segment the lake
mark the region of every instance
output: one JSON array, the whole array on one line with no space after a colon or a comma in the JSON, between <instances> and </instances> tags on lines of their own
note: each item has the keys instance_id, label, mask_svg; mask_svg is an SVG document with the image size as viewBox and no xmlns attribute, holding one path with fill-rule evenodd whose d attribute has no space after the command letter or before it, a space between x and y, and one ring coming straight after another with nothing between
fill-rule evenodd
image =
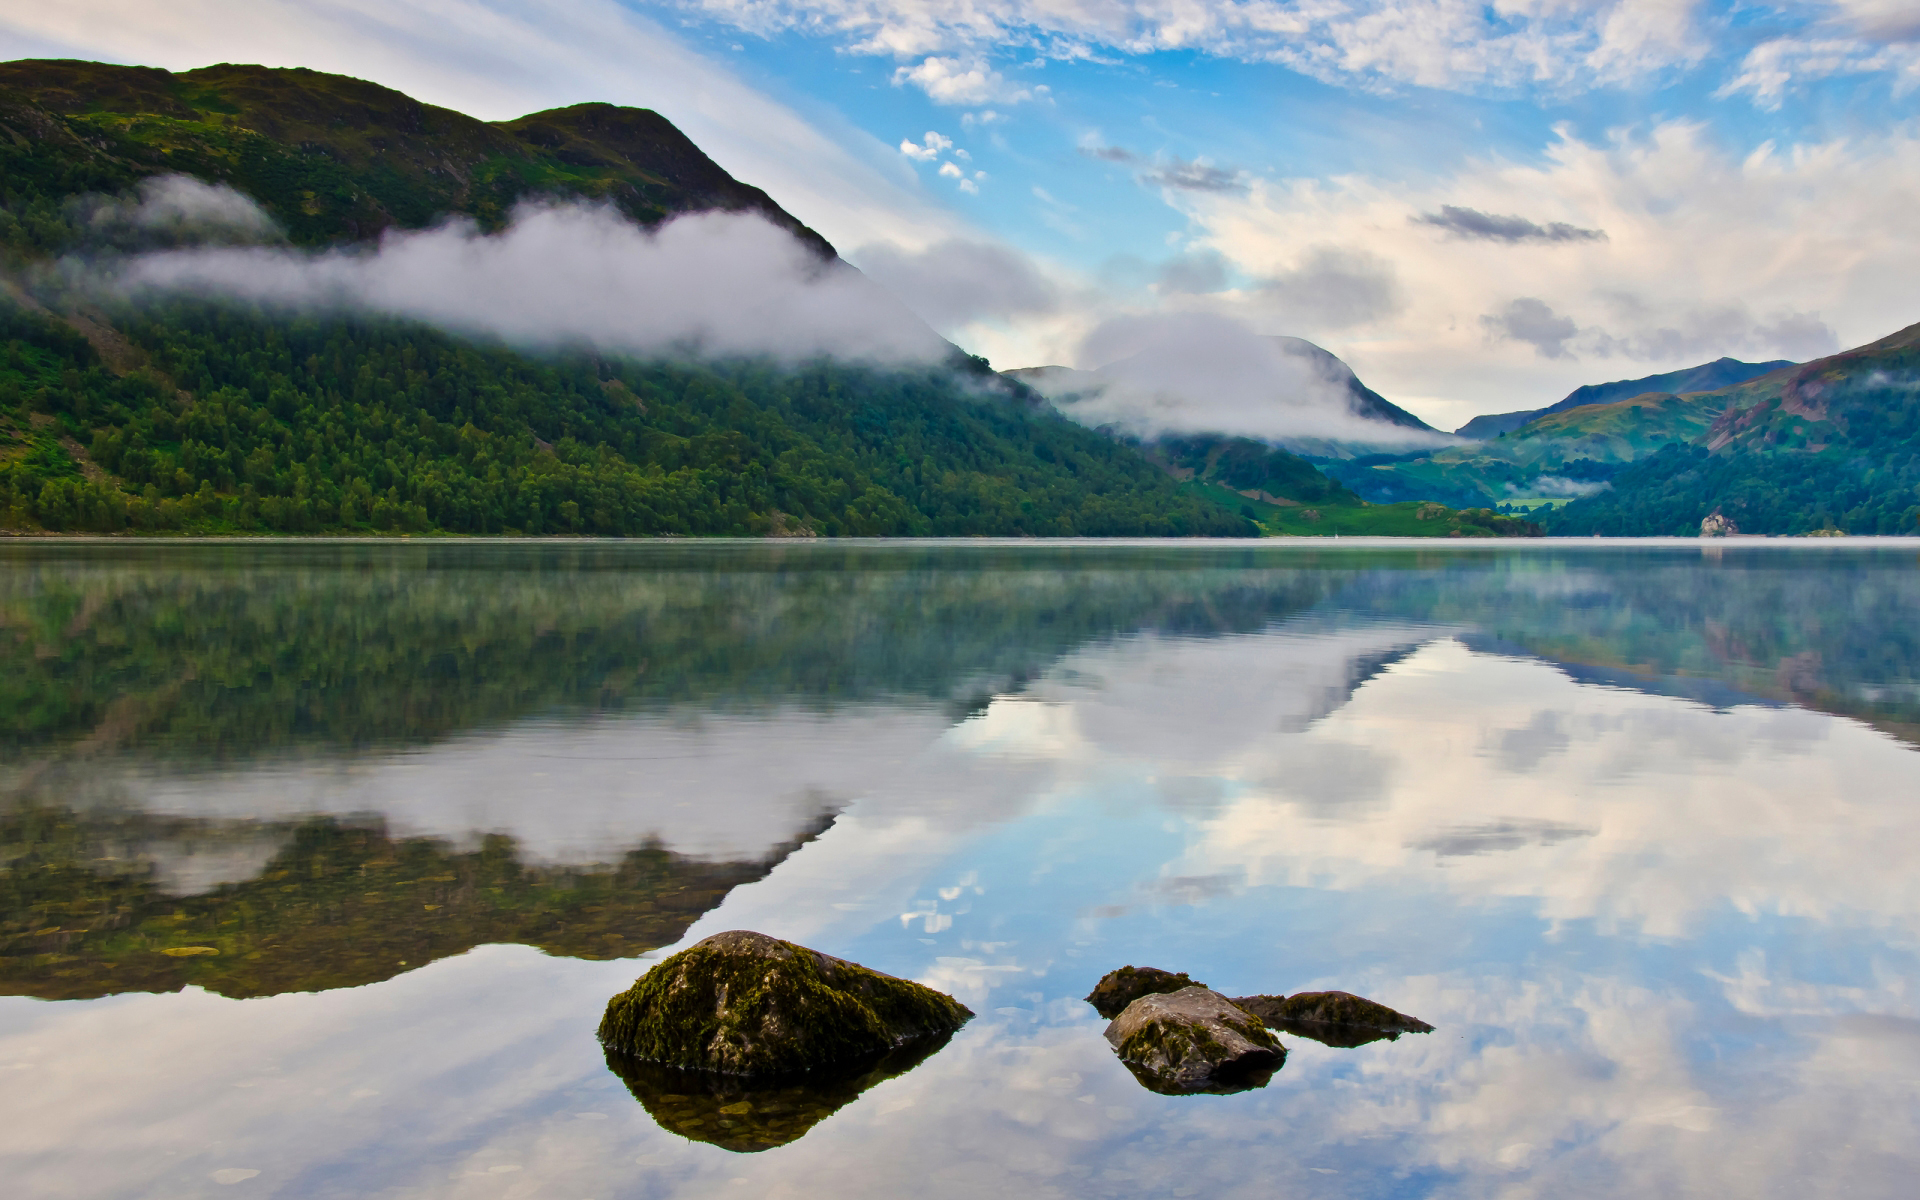
<instances>
[{"instance_id":1,"label":"lake","mask_svg":"<svg viewBox=\"0 0 1920 1200\"><path fill-rule=\"evenodd\" d=\"M628 1197L1910 1196L1920 1154L1920 542L1889 542L1406 544L15 542L0 544L0 824L0 1169L11 1195L39 1197L400 1197L601 1200ZM759 930L949 991L978 1015L930 1056L745 1102L611 1066L594 1035L605 1002L668 952L729 928ZM1086 992L1124 963L1183 971L1230 995L1345 989L1431 1022L1435 1031L1343 1047L1285 1033L1286 1064L1265 1086L1229 1095L1165 1096L1144 1089L1108 1048Z\"/></svg>"}]
</instances>

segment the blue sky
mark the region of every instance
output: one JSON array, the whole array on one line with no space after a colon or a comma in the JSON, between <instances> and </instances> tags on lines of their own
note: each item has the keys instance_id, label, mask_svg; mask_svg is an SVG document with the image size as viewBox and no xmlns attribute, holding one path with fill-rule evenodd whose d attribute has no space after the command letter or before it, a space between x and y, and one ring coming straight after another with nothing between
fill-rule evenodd
<instances>
[{"instance_id":1,"label":"blue sky","mask_svg":"<svg viewBox=\"0 0 1920 1200\"><path fill-rule=\"evenodd\" d=\"M1920 4L1910 0L1785 0L1759 4L1667 0L1305 0L1216 4L1201 0L702 0L673 4L586 0L178 0L73 0L0 15L0 55L71 55L184 68L216 61L254 61L354 73L490 119L592 98L659 108L737 175L764 187L959 342L1005 366L1092 363L1083 350L1108 321L1201 312L1317 341L1347 358L1375 388L1445 428L1479 412L1543 405L1582 383L1644 375L1722 356L1804 358L1873 339L1920 319L1920 124Z\"/></svg>"}]
</instances>

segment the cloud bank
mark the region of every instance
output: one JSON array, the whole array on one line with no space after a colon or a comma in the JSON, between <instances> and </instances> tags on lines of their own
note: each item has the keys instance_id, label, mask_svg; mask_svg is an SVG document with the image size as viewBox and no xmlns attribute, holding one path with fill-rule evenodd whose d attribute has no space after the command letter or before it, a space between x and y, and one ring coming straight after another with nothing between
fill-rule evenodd
<instances>
[{"instance_id":1,"label":"cloud bank","mask_svg":"<svg viewBox=\"0 0 1920 1200\"><path fill-rule=\"evenodd\" d=\"M1075 420L1094 426L1114 425L1145 438L1170 433L1220 433L1280 441L1327 440L1397 446L1430 445L1452 440L1363 418L1352 411L1347 380L1291 340L1263 336L1233 317L1201 312L1114 317L1098 325L1081 344L1080 360L1105 363L1096 370L1047 375L1031 381Z\"/></svg>"},{"instance_id":2,"label":"cloud bank","mask_svg":"<svg viewBox=\"0 0 1920 1200\"><path fill-rule=\"evenodd\" d=\"M976 321L993 321L1054 311L1061 301L1057 289L1025 256L998 244L950 238L919 253L886 242L861 248L852 257L865 273L899 297L936 329L950 333Z\"/></svg>"},{"instance_id":3,"label":"cloud bank","mask_svg":"<svg viewBox=\"0 0 1920 1200\"><path fill-rule=\"evenodd\" d=\"M652 232L638 228L606 206L567 204L522 207L505 231L488 237L466 220L385 237L377 248L312 252L266 247L201 247L140 255L118 266L112 283L132 295L182 293L235 297L273 306L362 311L425 321L456 332L497 336L517 344L543 347L584 344L615 353L771 356L789 362L827 356L896 364L937 361L950 347L891 296L842 263L822 263L789 234L755 215L708 213L680 217Z\"/></svg>"}]
</instances>

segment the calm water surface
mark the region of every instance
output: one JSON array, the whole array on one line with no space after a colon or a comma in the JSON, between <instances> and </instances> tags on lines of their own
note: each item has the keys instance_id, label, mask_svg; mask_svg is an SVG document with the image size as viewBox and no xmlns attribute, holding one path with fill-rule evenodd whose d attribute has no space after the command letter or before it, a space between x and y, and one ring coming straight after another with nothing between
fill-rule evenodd
<instances>
[{"instance_id":1,"label":"calm water surface","mask_svg":"<svg viewBox=\"0 0 1920 1200\"><path fill-rule=\"evenodd\" d=\"M0 1171L10 1195L40 1197L890 1197L1911 1196L1920 1164L1920 544L1530 546L623 544L4 544L0 558ZM593 1036L605 1000L671 949L728 928L755 928L951 991L980 1015L910 1070L819 1088L803 1136L769 1137L749 1113L612 1072ZM1128 962L1184 971L1230 994L1347 989L1428 1020L1437 1031L1343 1049L1288 1035L1289 1059L1267 1087L1225 1097L1153 1095L1116 1062L1083 995L1102 973Z\"/></svg>"}]
</instances>

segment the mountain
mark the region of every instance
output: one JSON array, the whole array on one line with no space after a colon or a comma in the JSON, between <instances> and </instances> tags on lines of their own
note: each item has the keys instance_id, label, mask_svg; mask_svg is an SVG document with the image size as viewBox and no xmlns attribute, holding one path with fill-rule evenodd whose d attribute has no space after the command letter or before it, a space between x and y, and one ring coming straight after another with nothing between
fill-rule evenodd
<instances>
[{"instance_id":1,"label":"mountain","mask_svg":"<svg viewBox=\"0 0 1920 1200\"><path fill-rule=\"evenodd\" d=\"M1729 532L1776 534L1839 532L1858 534L1920 534L1920 324L1873 343L1704 395L1679 398L1712 419L1683 443L1671 444L1614 475L1610 489L1571 503L1552 517L1552 531L1565 534L1692 535L1714 528Z\"/></svg>"},{"instance_id":2,"label":"mountain","mask_svg":"<svg viewBox=\"0 0 1920 1200\"><path fill-rule=\"evenodd\" d=\"M1710 363L1632 380L1581 386L1554 404L1541 409L1477 416L1454 432L1460 437L1489 439L1518 429L1539 417L1589 405L1607 404L1651 393L1673 394L1712 391L1743 382L1795 364L1786 359L1753 364L1723 356Z\"/></svg>"},{"instance_id":3,"label":"mountain","mask_svg":"<svg viewBox=\"0 0 1920 1200\"><path fill-rule=\"evenodd\" d=\"M485 228L498 228L521 199L548 196L604 200L645 226L679 213L714 210L758 213L830 258L833 248L760 190L730 177L666 119L648 110L585 103L497 123L484 122L366 81L308 70L225 64L185 72L64 60L19 60L0 66L0 167L0 245L49 253L65 249L77 231L67 201L92 193L121 193L149 176L178 173L232 186L265 207L297 246L367 240L392 227L421 228L451 213L473 217Z\"/></svg>"},{"instance_id":4,"label":"mountain","mask_svg":"<svg viewBox=\"0 0 1920 1200\"><path fill-rule=\"evenodd\" d=\"M1332 381L1345 392L1349 411L1362 418L1406 429L1435 432L1432 427L1412 414L1390 402L1360 381L1350 366L1337 356L1314 343L1297 337L1278 335L1268 338L1289 356L1306 362L1325 378Z\"/></svg>"},{"instance_id":5,"label":"mountain","mask_svg":"<svg viewBox=\"0 0 1920 1200\"><path fill-rule=\"evenodd\" d=\"M1108 434L1141 450L1149 459L1194 490L1258 523L1264 533L1298 536L1388 536L1421 537L1538 536L1540 526L1492 512L1470 495L1458 513L1444 504L1422 503L1432 497L1403 498L1410 502L1377 504L1365 500L1327 473L1341 464L1317 463L1289 448L1289 439L1267 440L1209 432L1164 432L1142 439L1118 425L1103 425ZM1301 339L1272 338L1284 353L1302 358L1343 383L1353 412L1384 424L1431 429L1368 389L1333 355ZM1085 399L1096 398L1113 383L1113 373L1052 366L1009 370L1006 375L1034 387L1071 416Z\"/></svg>"},{"instance_id":6,"label":"mountain","mask_svg":"<svg viewBox=\"0 0 1920 1200\"><path fill-rule=\"evenodd\" d=\"M892 370L822 359L791 370L760 360L641 360L582 349L536 353L406 320L330 310L292 312L204 298L136 303L72 289L55 265L72 252L127 254L152 246L150 234L104 245L100 214L134 201L143 182L168 174L231 187L262 206L295 246L361 245L392 228L421 228L456 215L497 231L522 199L604 200L641 226L712 209L758 213L831 261L833 248L758 190L731 178L657 113L589 103L489 124L363 81L298 69L224 65L183 72L37 59L0 65L0 529L94 531L864 535L1248 535L1257 529L1237 512L1177 483L1137 451L1058 417L1033 393L955 351L951 362Z\"/></svg>"},{"instance_id":7,"label":"mountain","mask_svg":"<svg viewBox=\"0 0 1920 1200\"><path fill-rule=\"evenodd\" d=\"M1379 503L1422 499L1459 506L1500 505L1518 500L1525 508L1598 490L1623 469L1671 444L1689 441L1709 430L1725 401L1722 392L1732 382L1770 376L1793 363L1750 364L1724 358L1713 363L1641 379L1581 387L1556 404L1534 412L1475 418L1476 423L1525 418L1517 427L1488 435L1484 439L1426 452L1366 458L1328 466L1328 472L1366 499ZM1676 385L1669 391L1656 390L1662 382ZM1704 382L1722 390L1698 390Z\"/></svg>"}]
</instances>

